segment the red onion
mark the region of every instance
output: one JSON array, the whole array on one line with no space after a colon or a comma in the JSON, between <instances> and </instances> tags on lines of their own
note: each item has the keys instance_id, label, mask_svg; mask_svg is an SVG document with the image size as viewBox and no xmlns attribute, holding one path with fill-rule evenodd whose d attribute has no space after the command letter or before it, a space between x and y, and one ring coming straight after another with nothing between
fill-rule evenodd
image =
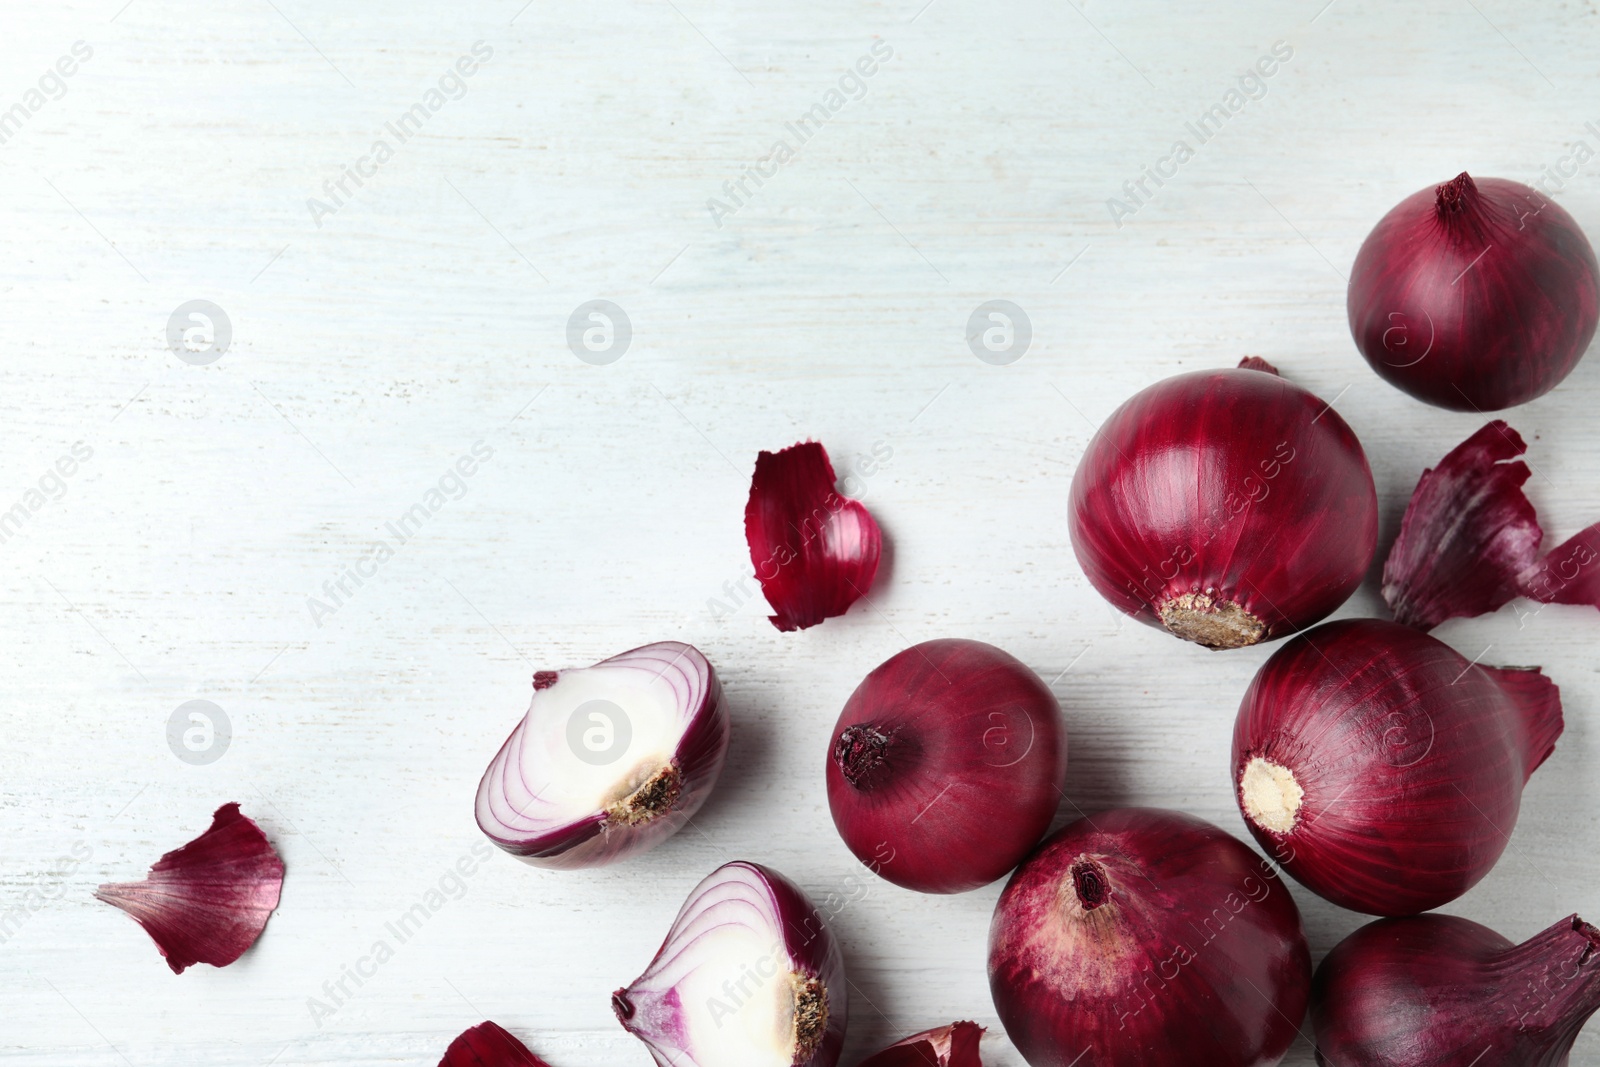
<instances>
[{"instance_id":1,"label":"red onion","mask_svg":"<svg viewBox=\"0 0 1600 1067\"><path fill-rule=\"evenodd\" d=\"M438 1067L550 1067L545 1061L532 1053L520 1040L492 1021L487 1021L465 1031L452 1041Z\"/></svg>"},{"instance_id":2,"label":"red onion","mask_svg":"<svg viewBox=\"0 0 1600 1067\"><path fill-rule=\"evenodd\" d=\"M1557 386L1580 361L1595 331L1600 307L1599 266L1587 239L1567 211L1526 185L1503 179L1472 179L1464 172L1449 182L1412 194L1383 217L1359 249L1349 282L1346 310L1358 349L1381 377L1419 400L1454 410L1497 410L1530 401Z\"/></svg>"},{"instance_id":3,"label":"red onion","mask_svg":"<svg viewBox=\"0 0 1600 1067\"><path fill-rule=\"evenodd\" d=\"M994 1002L1009 1037L1032 1067L1258 1067L1278 1062L1291 1044L1307 1003L1312 968L1297 906L1270 864L1214 825L1181 813L1151 809L1120 809L1086 818L1055 832L1013 876L999 899L989 934L989 976Z\"/></svg>"},{"instance_id":4,"label":"red onion","mask_svg":"<svg viewBox=\"0 0 1600 1067\"><path fill-rule=\"evenodd\" d=\"M1494 420L1475 433L1421 476L1406 511L1400 532L1385 563L1382 592L1397 621L1426 631L1453 617L1470 617L1494 611L1521 594L1540 603L1600 605L1600 524L1590 526L1541 558L1538 551L1544 535L1533 505L1522 491L1531 469L1519 459L1527 449L1522 437L1502 420Z\"/></svg>"},{"instance_id":5,"label":"red onion","mask_svg":"<svg viewBox=\"0 0 1600 1067\"><path fill-rule=\"evenodd\" d=\"M695 647L678 642L660 642L625 652L587 668L536 672L529 710L487 768L478 788L475 812L479 826L495 845L531 864L552 869L600 866L654 846L682 827L707 798L721 770L729 738L729 720L719 681L710 663Z\"/></svg>"},{"instance_id":6,"label":"red onion","mask_svg":"<svg viewBox=\"0 0 1600 1067\"><path fill-rule=\"evenodd\" d=\"M1059 801L1067 764L1066 731L1058 703L1047 686L1021 662L996 647L974 640L946 639L924 642L895 655L868 674L847 701L830 738L826 775L831 816L845 843L862 863L895 884L924 892L956 893L987 884L1009 872L1047 831Z\"/></svg>"},{"instance_id":7,"label":"red onion","mask_svg":"<svg viewBox=\"0 0 1600 1067\"><path fill-rule=\"evenodd\" d=\"M758 454L745 514L746 537L758 581L775 614L769 619L779 631L801 630L843 613L871 588L881 556L882 534L863 504L840 495L835 489L835 472L822 445L808 440L775 453L763 451Z\"/></svg>"},{"instance_id":8,"label":"red onion","mask_svg":"<svg viewBox=\"0 0 1600 1067\"><path fill-rule=\"evenodd\" d=\"M1336 609L1359 586L1377 544L1377 503L1372 477L1361 446L1345 422L1327 404L1272 372L1246 368L1186 373L1147 388L1122 405L1097 432L1074 476L1069 529L1079 563L1095 588L1113 604L1138 619L1210 648L1235 648L1277 638L1316 622Z\"/></svg>"},{"instance_id":9,"label":"red onion","mask_svg":"<svg viewBox=\"0 0 1600 1067\"><path fill-rule=\"evenodd\" d=\"M1360 618L1326 624L1286 643L1262 666L1244 697L1235 726L1232 759L1236 798L1254 837L1296 879L1334 904L1375 915L1404 916L1438 907L1460 896L1487 874L1507 845L1527 778L1550 755L1563 727L1559 691L1537 670L1476 666L1433 637L1395 623Z\"/></svg>"},{"instance_id":10,"label":"red onion","mask_svg":"<svg viewBox=\"0 0 1600 1067\"><path fill-rule=\"evenodd\" d=\"M644 1042L659 1067L834 1067L842 1048L847 1018L847 996L842 954L821 917L799 888L777 872L751 862L733 862L716 869L692 891L644 975L613 995L613 1009L624 1028Z\"/></svg>"},{"instance_id":11,"label":"red onion","mask_svg":"<svg viewBox=\"0 0 1600 1067\"><path fill-rule=\"evenodd\" d=\"M1565 1067L1570 1049L1587 1019L1600 1005L1600 931L1573 915L1518 946L1478 923L1451 916L1433 914L1374 921L1345 938L1322 962L1314 979L1311 1013L1319 1063L1327 1067Z\"/></svg>"},{"instance_id":12,"label":"red onion","mask_svg":"<svg viewBox=\"0 0 1600 1067\"><path fill-rule=\"evenodd\" d=\"M971 1021L963 1021L920 1033L903 1039L861 1062L857 1067L983 1067L979 1047L984 1028Z\"/></svg>"},{"instance_id":13,"label":"red onion","mask_svg":"<svg viewBox=\"0 0 1600 1067\"><path fill-rule=\"evenodd\" d=\"M227 803L216 809L211 826L193 841L160 857L143 882L100 885L94 897L126 912L145 929L175 975L199 961L221 968L237 960L260 936L280 898L285 866L257 824L241 814L238 803Z\"/></svg>"}]
</instances>

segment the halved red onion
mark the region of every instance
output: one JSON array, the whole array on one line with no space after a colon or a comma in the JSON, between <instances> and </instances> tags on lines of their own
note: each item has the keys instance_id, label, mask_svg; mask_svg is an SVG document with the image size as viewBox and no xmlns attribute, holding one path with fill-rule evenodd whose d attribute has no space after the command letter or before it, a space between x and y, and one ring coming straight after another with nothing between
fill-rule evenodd
<instances>
[{"instance_id":1,"label":"halved red onion","mask_svg":"<svg viewBox=\"0 0 1600 1067\"><path fill-rule=\"evenodd\" d=\"M1489 614L1521 594L1539 602L1600 606L1600 524L1592 525L1540 559L1543 531L1523 488L1531 470L1520 458L1527 451L1524 439L1501 419L1488 423L1423 473L1409 503L1400 532L1385 563L1382 593L1397 621L1426 631L1450 618Z\"/></svg>"},{"instance_id":2,"label":"halved red onion","mask_svg":"<svg viewBox=\"0 0 1600 1067\"><path fill-rule=\"evenodd\" d=\"M531 1052L520 1040L492 1021L487 1021L465 1031L452 1041L438 1067L551 1067L545 1061Z\"/></svg>"},{"instance_id":3,"label":"halved red onion","mask_svg":"<svg viewBox=\"0 0 1600 1067\"><path fill-rule=\"evenodd\" d=\"M1524 782L1551 753L1564 725L1558 691L1537 669L1494 668L1473 664L1443 643L1419 631L1388 621L1357 619L1326 624L1286 642L1260 669L1242 701L1232 741L1235 798L1255 839L1297 880L1333 903L1373 915L1404 916L1438 907L1462 895L1488 873L1503 852L1516 821Z\"/></svg>"},{"instance_id":4,"label":"halved red onion","mask_svg":"<svg viewBox=\"0 0 1600 1067\"><path fill-rule=\"evenodd\" d=\"M128 913L146 930L175 974L200 961L220 968L234 962L258 939L280 899L284 865L257 824L240 813L239 803L227 803L216 809L211 826L195 840L162 856L151 868L144 882L101 884L94 897Z\"/></svg>"},{"instance_id":5,"label":"halved red onion","mask_svg":"<svg viewBox=\"0 0 1600 1067\"><path fill-rule=\"evenodd\" d=\"M532 865L560 869L599 866L654 846L682 827L707 798L722 768L731 729L720 683L710 663L695 647L679 642L658 642L617 655L587 668L536 672L530 708L487 768L477 791L476 815L479 826L495 845Z\"/></svg>"},{"instance_id":6,"label":"halved red onion","mask_svg":"<svg viewBox=\"0 0 1600 1067\"><path fill-rule=\"evenodd\" d=\"M961 1021L908 1037L871 1056L857 1067L983 1067L979 1047L984 1028L971 1021Z\"/></svg>"},{"instance_id":7,"label":"halved red onion","mask_svg":"<svg viewBox=\"0 0 1600 1067\"><path fill-rule=\"evenodd\" d=\"M1008 873L1047 832L1061 797L1067 765L1066 728L1055 696L1030 668L1001 649L975 640L943 639L920 643L897 654L870 672L848 699L830 738L826 775L830 812L843 841L868 868L897 885L924 892L956 893L986 885Z\"/></svg>"},{"instance_id":8,"label":"halved red onion","mask_svg":"<svg viewBox=\"0 0 1600 1067\"><path fill-rule=\"evenodd\" d=\"M743 861L724 864L701 881L688 897L652 962L641 977L612 995L613 1010L624 1028L644 1042L659 1067L833 1067L841 1052L846 1027L848 1002L842 955L822 917L796 885L772 869Z\"/></svg>"},{"instance_id":9,"label":"halved red onion","mask_svg":"<svg viewBox=\"0 0 1600 1067\"><path fill-rule=\"evenodd\" d=\"M1341 605L1360 584L1375 550L1378 525L1376 492L1364 452L1350 428L1327 403L1269 370L1251 368L1191 372L1154 384L1125 403L1098 429L1074 475L1068 526L1078 560L1093 586L1115 606L1144 622L1212 649L1235 648L1281 637L1318 621Z\"/></svg>"},{"instance_id":10,"label":"halved red onion","mask_svg":"<svg viewBox=\"0 0 1600 1067\"><path fill-rule=\"evenodd\" d=\"M1031 1067L1263 1067L1278 1062L1294 1039L1307 1002L1312 966L1297 907L1274 868L1241 842L1209 823L1181 813L1154 809L1119 809L1084 818L1053 834L1014 874L997 903L989 938L989 979L994 1002L1008 1035Z\"/></svg>"},{"instance_id":11,"label":"halved red onion","mask_svg":"<svg viewBox=\"0 0 1600 1067\"><path fill-rule=\"evenodd\" d=\"M1566 1067L1569 1050L1587 1020L1600 1006L1600 930L1572 915L1519 945L1472 921L1452 916L1429 914L1377 920L1350 934L1331 951L1315 973L1311 1009L1318 1063L1328 1067L1441 1067L1448 1064L1483 1067Z\"/></svg>"},{"instance_id":12,"label":"halved red onion","mask_svg":"<svg viewBox=\"0 0 1600 1067\"><path fill-rule=\"evenodd\" d=\"M1362 355L1382 378L1420 400L1454 410L1492 411L1529 401L1553 389L1581 360L1600 320L1600 267L1584 233L1565 210L1532 188L1507 179L1473 179L1463 172L1451 181L1413 193L1384 216L1361 245L1349 278L1347 309L1351 332Z\"/></svg>"},{"instance_id":13,"label":"halved red onion","mask_svg":"<svg viewBox=\"0 0 1600 1067\"><path fill-rule=\"evenodd\" d=\"M865 506L836 492L834 470L821 443L805 441L776 452L759 452L745 514L746 536L757 578L774 613L769 620L781 631L801 630L843 613L873 585L881 553L883 535Z\"/></svg>"}]
</instances>

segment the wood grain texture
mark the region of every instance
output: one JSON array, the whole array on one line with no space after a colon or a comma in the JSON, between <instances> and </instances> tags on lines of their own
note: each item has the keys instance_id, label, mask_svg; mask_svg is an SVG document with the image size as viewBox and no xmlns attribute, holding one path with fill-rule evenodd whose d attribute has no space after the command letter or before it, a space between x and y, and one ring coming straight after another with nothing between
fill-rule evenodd
<instances>
[{"instance_id":1,"label":"wood grain texture","mask_svg":"<svg viewBox=\"0 0 1600 1067\"><path fill-rule=\"evenodd\" d=\"M12 507L80 440L94 453L0 550L6 745L0 747L0 912L42 890L52 898L0 946L0 1056L35 1066L432 1064L460 1029L493 1017L563 1067L648 1063L611 1017L608 993L641 971L691 885L729 857L769 862L818 895L857 887L836 921L853 981L848 1062L901 1034L965 1017L990 1025L988 1063L1019 1067L989 1004L983 950L996 886L954 898L924 898L869 878L833 833L820 772L830 725L860 676L903 646L940 635L998 643L1053 681L1071 724L1070 798L1058 820L1126 802L1182 808L1244 836L1225 771L1233 709L1266 649L1211 655L1114 616L1078 573L1066 535L1067 485L1094 426L1131 392L1169 373L1261 355L1336 404L1369 449L1390 540L1417 475L1483 420L1422 407L1376 379L1356 355L1344 319L1344 275L1371 223L1404 195L1463 170L1531 181L1600 119L1592 65L1600 24L1593 4L1354 0L1209 4L829 0L790 8L752 3L402 2L100 0L7 10L0 112L21 101L80 39L94 54L0 146L5 352L0 368L0 511ZM306 1006L481 839L470 815L476 779L525 706L530 675L663 638L695 642L723 673L736 722L726 775L693 827L646 856L604 871L540 873L499 855L319 1027ZM1553 607L1446 625L1439 636L1490 663L1542 664L1566 697L1567 734L1531 784L1505 860L1451 910L1521 940L1563 914L1600 912L1596 613ZM750 572L740 521L755 452L820 439L842 469L884 442L894 453L863 485L892 550L870 604L801 634L777 634L757 598L718 614L709 602ZM135 924L89 896L200 832L228 799L263 824L289 865L282 905L259 944L235 966L170 975ZM1530 442L1531 493L1556 540L1600 516L1600 362L1591 357L1559 390L1509 416ZM480 440L494 455L344 606L317 626L306 605ZM1280 39L1294 56L1120 228L1105 207ZM706 207L877 42L894 50L852 100L719 227ZM307 206L480 40L494 54L319 227ZM969 314L989 299L1014 300L1032 320L1031 348L1009 367L980 363L963 340ZM634 338L622 360L594 367L566 348L568 314L596 297L625 308ZM165 348L168 315L192 298L224 308L234 341L215 364L193 367ZM164 732L175 707L198 697L226 709L232 746L206 767L176 760ZM1362 920L1296 889L1317 958ZM1589 232L1600 235L1600 161L1555 194ZM1573 1064L1600 1064L1600 1030L1580 1038ZM1342 613L1380 611L1371 582Z\"/></svg>"}]
</instances>

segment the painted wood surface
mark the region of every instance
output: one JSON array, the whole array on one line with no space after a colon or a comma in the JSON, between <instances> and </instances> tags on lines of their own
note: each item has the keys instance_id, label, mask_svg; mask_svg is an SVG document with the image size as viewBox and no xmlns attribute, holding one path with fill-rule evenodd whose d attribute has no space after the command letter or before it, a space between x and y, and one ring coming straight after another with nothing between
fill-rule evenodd
<instances>
[{"instance_id":1,"label":"painted wood surface","mask_svg":"<svg viewBox=\"0 0 1600 1067\"><path fill-rule=\"evenodd\" d=\"M1600 234L1600 164L1577 165L1574 143L1600 150L1595 5L1350 0L1221 4L888 2L796 5L475 0L454 4L98 2L9 6L0 43L3 361L0 365L0 508L26 511L0 545L6 743L0 747L0 911L25 910L0 949L0 1054L22 1065L432 1064L463 1027L493 1017L560 1067L646 1065L648 1056L612 1019L608 994L641 971L690 886L729 857L770 862L813 892L849 894L836 920L853 984L848 1062L902 1034L963 1017L989 1025L988 1062L1020 1067L993 1015L983 962L995 886L954 898L923 898L871 878L838 841L827 812L821 764L832 720L863 673L911 642L958 634L998 643L1051 680L1071 723L1070 799L1058 818L1134 802L1185 809L1245 836L1226 779L1232 712L1267 649L1212 655L1115 616L1080 576L1065 533L1067 485L1090 434L1124 397L1167 374L1261 355L1338 406L1372 457L1389 541L1417 474L1484 420L1425 408L1378 381L1355 354L1344 319L1345 273L1370 225L1401 196L1465 170L1526 180L1566 165L1555 199ZM726 776L691 828L650 854L607 870L546 874L497 855L457 885L446 877L481 839L470 814L477 777L526 704L533 669L577 665L659 638L695 642L723 673L736 721ZM1439 636L1488 663L1543 664L1566 696L1567 734L1530 786L1504 862L1451 908L1520 940L1565 914L1600 912L1596 613L1555 607L1446 625ZM820 439L842 469L889 450L856 488L888 532L891 558L867 604L806 633L778 634L754 590L740 523L756 451ZM282 904L259 944L236 966L171 975L137 926L90 896L197 834L229 799L261 823L289 865ZM1600 362L1591 359L1557 392L1509 415L1530 442L1531 493L1557 539L1600 517ZM442 880L446 904L328 1019L307 1006ZM168 746L168 719L188 700L213 701L232 724L221 758L188 764ZM433 490L442 503L335 611L307 606ZM969 316L991 299L1021 307L1032 333L1020 359L981 361L967 343ZM595 299L623 308L632 336L616 354L569 348L569 317ZM225 353L205 352L168 344L169 321L191 300L219 307L231 331ZM1296 889L1316 957L1363 921ZM1156 166L1177 174L1135 197L1123 187ZM1580 1039L1573 1064L1600 1064L1600 1030ZM1226 112L1203 141L1188 129L1216 103ZM1342 613L1379 612L1371 582ZM489 454L468 478L451 473L475 447Z\"/></svg>"}]
</instances>

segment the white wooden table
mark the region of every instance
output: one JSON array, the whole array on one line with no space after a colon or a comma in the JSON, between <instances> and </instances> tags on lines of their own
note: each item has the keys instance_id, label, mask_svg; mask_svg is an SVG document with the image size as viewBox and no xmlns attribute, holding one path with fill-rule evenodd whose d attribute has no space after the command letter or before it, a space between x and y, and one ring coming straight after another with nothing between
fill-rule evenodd
<instances>
[{"instance_id":1,"label":"white wooden table","mask_svg":"<svg viewBox=\"0 0 1600 1067\"><path fill-rule=\"evenodd\" d=\"M990 1025L988 1063L1016 1067L986 991L985 937L997 888L932 899L869 880L832 830L821 775L827 734L865 671L911 642L956 634L998 643L1053 680L1071 725L1070 807L1160 804L1199 814L1244 837L1226 774L1232 714L1268 648L1213 655L1114 616L1078 573L1065 532L1070 475L1095 425L1131 392L1168 374L1260 354L1337 405L1369 449L1390 540L1417 474L1483 421L1422 407L1379 381L1356 356L1344 321L1344 274L1370 225L1401 196L1461 171L1533 180L1580 139L1599 148L1593 7L1470 0L1191 4L837 0L805 5L477 0L454 3L94 1L6 8L0 111L21 105L0 146L3 241L0 511L45 496L0 546L5 745L0 748L0 912L43 901L0 946L0 1055L26 1065L432 1064L460 1029L493 1017L560 1067L649 1063L612 1017L607 995L641 971L690 886L728 857L770 862L814 892L863 887L836 921L854 988L847 1062L900 1034L964 1017ZM642 858L597 872L540 873L499 854L320 1027L307 1006L477 842L471 800L481 770L525 707L530 675L668 637L694 642L723 673L736 719L727 773L693 828ZM1543 664L1564 690L1568 731L1531 786L1504 862L1451 910L1520 940L1569 912L1600 913L1596 612L1557 607L1446 625L1438 635L1490 663ZM749 568L741 517L755 451L819 438L842 469L883 442L894 454L861 488L893 544L870 605L798 635L773 630L758 599L713 609ZM256 948L235 966L171 975L136 925L90 895L199 833L228 799L261 823L289 865L282 904ZM1600 359L1592 358L1556 393L1509 415L1531 442L1532 493L1555 541L1600 516ZM480 440L494 454L338 611L313 621L308 604ZM969 314L987 300L1012 300L1031 321L1030 347L1008 366L980 361L963 340ZM167 719L189 699L214 701L233 726L221 759L193 766L168 748ZM596 298L625 309L632 341L614 363L581 361L567 345L568 316ZM221 307L232 330L226 353L201 366L167 348L168 317L194 299ZM1293 52L1205 144L1185 130L1280 40ZM1194 155L1117 226L1106 205L1180 138ZM1296 889L1316 957L1363 921ZM1554 196L1600 238L1600 163L1589 163ZM93 455L59 482L49 474L78 441ZM787 125L823 103L803 145ZM1600 1026L1572 1062L1600 1064ZM1381 610L1370 584L1343 613Z\"/></svg>"}]
</instances>

